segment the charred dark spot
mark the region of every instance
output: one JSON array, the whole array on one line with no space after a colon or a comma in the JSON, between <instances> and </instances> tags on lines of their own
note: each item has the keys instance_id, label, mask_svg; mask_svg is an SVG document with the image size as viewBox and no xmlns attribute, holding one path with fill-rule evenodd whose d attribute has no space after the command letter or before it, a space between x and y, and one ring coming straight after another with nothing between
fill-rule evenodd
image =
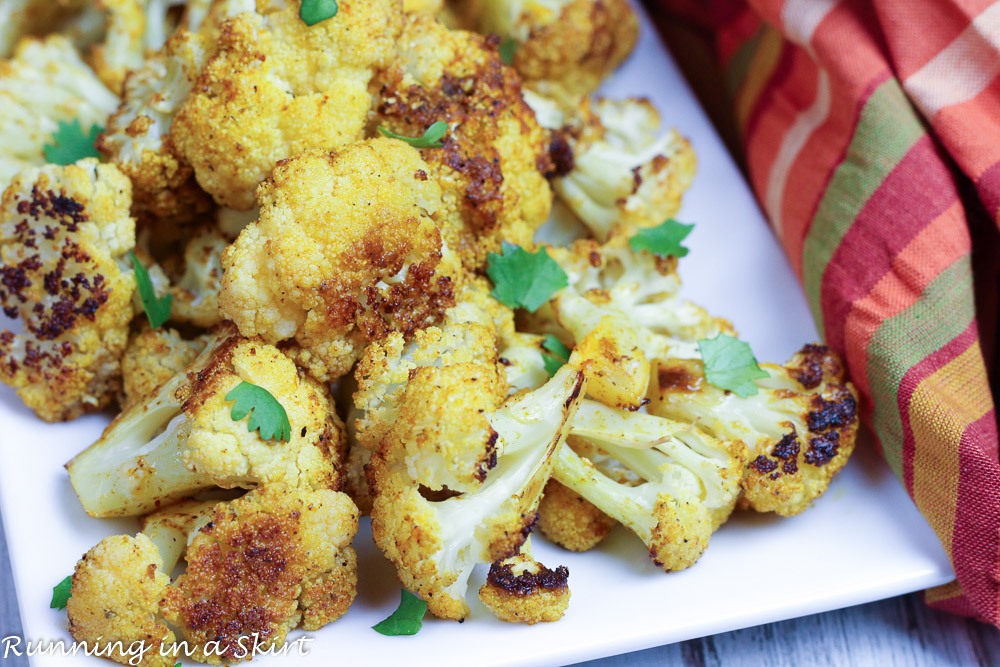
<instances>
[{"instance_id":1,"label":"charred dark spot","mask_svg":"<svg viewBox=\"0 0 1000 667\"><path fill-rule=\"evenodd\" d=\"M834 430L818 436L809 439L810 446L804 457L806 463L816 466L821 466L826 464L838 454L840 431Z\"/></svg>"},{"instance_id":2,"label":"charred dark spot","mask_svg":"<svg viewBox=\"0 0 1000 667\"><path fill-rule=\"evenodd\" d=\"M830 351L826 346L814 344L807 344L799 351L798 356L802 358L799 364L789 368L790 374L806 389L813 389L819 386L822 382L824 374L824 368L830 358Z\"/></svg>"},{"instance_id":3,"label":"charred dark spot","mask_svg":"<svg viewBox=\"0 0 1000 667\"><path fill-rule=\"evenodd\" d=\"M703 377L692 373L691 370L684 366L668 366L660 365L657 369L657 377L659 389L665 391L697 392L701 389Z\"/></svg>"},{"instance_id":4,"label":"charred dark spot","mask_svg":"<svg viewBox=\"0 0 1000 667\"><path fill-rule=\"evenodd\" d=\"M480 482L485 481L488 472L496 466L497 462L497 453L496 444L500 435L496 431L491 429L491 434L485 446L484 456L480 463L475 475Z\"/></svg>"},{"instance_id":5,"label":"charred dark spot","mask_svg":"<svg viewBox=\"0 0 1000 667\"><path fill-rule=\"evenodd\" d=\"M792 474L796 473L798 469L797 462L797 457L801 450L797 435L794 429L792 432L785 434L772 450L771 455L783 461L782 469L783 473Z\"/></svg>"},{"instance_id":6,"label":"charred dark spot","mask_svg":"<svg viewBox=\"0 0 1000 667\"><path fill-rule=\"evenodd\" d=\"M559 131L553 131L547 154L548 160L551 167L541 172L549 179L564 176L571 172L575 165L575 158L572 146L566 133Z\"/></svg>"},{"instance_id":7,"label":"charred dark spot","mask_svg":"<svg viewBox=\"0 0 1000 667\"><path fill-rule=\"evenodd\" d=\"M416 171L414 176L416 180L426 181L428 177L426 171L421 169Z\"/></svg>"},{"instance_id":8,"label":"charred dark spot","mask_svg":"<svg viewBox=\"0 0 1000 667\"><path fill-rule=\"evenodd\" d=\"M761 474L766 474L775 470L778 466L777 462L762 455L760 455L749 463L749 467Z\"/></svg>"},{"instance_id":9,"label":"charred dark spot","mask_svg":"<svg viewBox=\"0 0 1000 667\"><path fill-rule=\"evenodd\" d=\"M850 391L842 384L831 389L832 399L827 401L820 395L815 396L811 405L813 409L809 413L807 419L808 428L812 432L819 432L831 428L839 428L847 426L854 420L856 413L856 402Z\"/></svg>"},{"instance_id":10,"label":"charred dark spot","mask_svg":"<svg viewBox=\"0 0 1000 667\"><path fill-rule=\"evenodd\" d=\"M541 590L554 591L565 589L568 583L569 572L567 566L559 566L553 570L540 565L537 573L526 571L519 575L515 575L511 564L507 563L496 562L491 565L487 578L488 584L514 595L524 596L533 594Z\"/></svg>"},{"instance_id":11,"label":"charred dark spot","mask_svg":"<svg viewBox=\"0 0 1000 667\"><path fill-rule=\"evenodd\" d=\"M568 409L579 396L581 392L583 383L583 374L578 375L576 383L571 394L567 399L563 405Z\"/></svg>"}]
</instances>

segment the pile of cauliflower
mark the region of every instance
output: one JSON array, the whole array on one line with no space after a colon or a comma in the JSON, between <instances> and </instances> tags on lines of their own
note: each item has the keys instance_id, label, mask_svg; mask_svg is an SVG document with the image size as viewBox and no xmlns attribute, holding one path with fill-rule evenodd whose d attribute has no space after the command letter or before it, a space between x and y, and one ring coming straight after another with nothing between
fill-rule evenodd
<instances>
[{"instance_id":1,"label":"pile of cauliflower","mask_svg":"<svg viewBox=\"0 0 1000 667\"><path fill-rule=\"evenodd\" d=\"M748 396L713 385L698 341L737 334L730 323L681 298L676 259L629 242L674 216L696 168L692 147L674 131L661 135L659 113L644 99L598 99L591 94L634 48L638 23L626 0L339 0L334 14L313 22L311 0L11 0L0 7L0 250L0 376L43 421L56 422L115 407L119 413L99 439L66 465L85 512L94 517L141 517L140 533L108 537L81 558L72 577L68 627L75 640L114 647L108 657L127 663L122 647L142 641L145 665L173 665L159 650L186 641L201 662L238 661L249 637L271 647L296 628L317 629L346 613L357 592L357 558L352 544L361 514L370 514L374 539L405 587L439 618L465 620L469 579L477 564L490 566L479 597L502 621L558 621L569 603L568 570L535 562L527 539L536 527L545 538L574 552L592 549L619 523L637 536L665 572L693 566L735 507L794 516L822 494L854 449L857 396L835 354L809 344L784 365L762 364ZM562 280L515 311L503 302L493 264L513 250L551 263ZM276 436L235 410L233 394L248 383L273 399L288 428ZM71 122L96 136L90 155L66 164L50 161L52 137ZM538 243L534 235L547 221L587 237L559 247ZM169 309L160 325L151 308Z\"/></svg>"}]
</instances>

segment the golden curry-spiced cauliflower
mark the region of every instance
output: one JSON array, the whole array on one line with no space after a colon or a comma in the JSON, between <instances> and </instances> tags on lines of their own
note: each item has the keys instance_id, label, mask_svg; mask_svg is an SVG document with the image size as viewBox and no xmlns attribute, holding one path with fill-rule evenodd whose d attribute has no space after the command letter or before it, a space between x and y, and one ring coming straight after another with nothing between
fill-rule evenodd
<instances>
[{"instance_id":1,"label":"golden curry-spiced cauliflower","mask_svg":"<svg viewBox=\"0 0 1000 667\"><path fill-rule=\"evenodd\" d=\"M113 165L102 165L92 158L67 166L50 165L21 172L4 192L0 209L0 301L6 316L19 322L22 331L0 330L0 380L16 388L23 401L46 421L68 420L103 407L113 400L120 386L119 360L127 343L135 280L131 271L123 268L126 254L135 244L135 224L129 212L131 188L128 180Z\"/></svg>"},{"instance_id":2,"label":"golden curry-spiced cauliflower","mask_svg":"<svg viewBox=\"0 0 1000 667\"><path fill-rule=\"evenodd\" d=\"M434 323L453 302L460 270L432 216L440 209L441 189L428 175L428 167L416 150L397 140L379 138L330 152L311 152L281 163L260 190L261 219L247 226L223 256L224 274L219 298L221 311L247 336L260 336L271 344L293 339L298 347L288 353L319 380L332 381L346 374L362 354L365 345L396 331L406 335Z\"/></svg>"}]
</instances>

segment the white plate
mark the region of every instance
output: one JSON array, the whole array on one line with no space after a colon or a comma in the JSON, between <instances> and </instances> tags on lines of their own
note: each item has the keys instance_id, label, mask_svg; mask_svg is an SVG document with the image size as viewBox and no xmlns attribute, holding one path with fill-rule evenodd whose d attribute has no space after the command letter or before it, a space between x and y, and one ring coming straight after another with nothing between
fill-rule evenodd
<instances>
[{"instance_id":1,"label":"white plate","mask_svg":"<svg viewBox=\"0 0 1000 667\"><path fill-rule=\"evenodd\" d=\"M375 550L366 521L355 543L362 561L359 598L344 618L312 635L308 664L428 664L439 665L566 664L880 599L951 581L953 573L942 547L885 465L864 446L813 508L792 520L751 514L736 516L717 533L704 557L690 570L666 575L654 567L640 542L620 528L593 552L572 555L535 539L538 558L548 566L568 565L572 598L568 613L561 622L528 627L500 623L480 604L474 593L485 573L480 568L470 587L473 616L462 624L428 619L418 636L386 638L369 629L397 606L399 589L392 569ZM688 294L717 313L729 317L762 360L782 362L803 343L817 338L802 292L742 177L644 15L643 35L635 55L604 89L609 96L648 95L661 110L666 121L692 139L701 167L679 218L696 223L681 270ZM68 424L46 425L34 418L9 389L0 389L0 501L25 633L31 640L68 638L65 613L48 609L52 586L71 572L77 559L104 536L137 529L133 522L95 520L84 515L61 465L97 437L107 418L95 415ZM34 665L97 664L95 658L34 657ZM260 658L271 666L292 659Z\"/></svg>"}]
</instances>

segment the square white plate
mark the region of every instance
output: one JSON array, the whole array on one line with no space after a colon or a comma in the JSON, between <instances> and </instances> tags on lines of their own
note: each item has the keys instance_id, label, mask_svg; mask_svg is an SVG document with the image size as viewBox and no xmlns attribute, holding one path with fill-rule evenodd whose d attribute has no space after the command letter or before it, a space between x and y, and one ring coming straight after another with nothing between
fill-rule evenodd
<instances>
[{"instance_id":1,"label":"square white plate","mask_svg":"<svg viewBox=\"0 0 1000 667\"><path fill-rule=\"evenodd\" d=\"M715 535L705 556L690 570L667 575L653 566L642 544L620 527L593 552L573 555L535 539L536 557L550 567L563 563L570 568L571 605L563 621L529 627L498 622L474 595L486 572L479 568L469 589L473 615L464 624L428 619L416 637L383 637L369 628L396 609L399 591L392 568L374 549L366 519L355 543L361 559L359 597L344 618L312 635L307 664L507 665L566 664L881 599L951 581L953 572L943 549L887 467L864 444L827 493L808 512L791 519L751 514L738 514ZM688 295L715 313L730 318L761 360L780 362L817 335L802 292L744 180L659 40L652 23L640 8L643 34L635 55L603 89L608 96L646 95L660 108L665 121L690 138L699 156L700 169L679 219L697 224L689 239L690 254L680 264ZM48 425L39 422L6 387L0 389L0 501L25 635L32 640L69 639L65 613L48 609L52 586L71 573L77 558L106 535L137 530L133 521L98 521L83 514L62 465L97 437L108 418L95 415L66 424ZM97 658L34 657L34 665L97 664ZM265 657L262 665L289 664L304 658Z\"/></svg>"}]
</instances>

